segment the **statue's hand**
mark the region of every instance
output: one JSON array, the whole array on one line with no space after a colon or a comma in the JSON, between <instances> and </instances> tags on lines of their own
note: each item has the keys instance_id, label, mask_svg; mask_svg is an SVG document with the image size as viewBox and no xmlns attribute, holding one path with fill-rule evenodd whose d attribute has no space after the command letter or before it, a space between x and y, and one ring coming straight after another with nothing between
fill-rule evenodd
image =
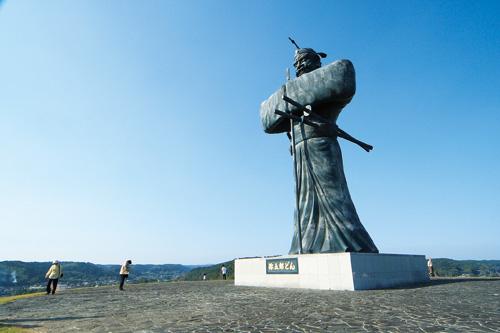
<instances>
[{"instance_id":1,"label":"statue's hand","mask_svg":"<svg viewBox=\"0 0 500 333\"><path fill-rule=\"evenodd\" d=\"M309 116L309 112L308 112L303 109L297 109L293 111L292 114L299 116ZM312 111L312 109L311 105L306 105L305 108L310 111Z\"/></svg>"}]
</instances>

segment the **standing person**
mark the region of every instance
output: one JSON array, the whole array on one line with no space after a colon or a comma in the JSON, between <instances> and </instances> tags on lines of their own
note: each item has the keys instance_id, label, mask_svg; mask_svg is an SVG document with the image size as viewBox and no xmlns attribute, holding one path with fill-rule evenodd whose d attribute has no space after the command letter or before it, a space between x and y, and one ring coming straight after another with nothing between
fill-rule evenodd
<instances>
[{"instance_id":1,"label":"standing person","mask_svg":"<svg viewBox=\"0 0 500 333\"><path fill-rule=\"evenodd\" d=\"M203 273L203 275L202 279L205 280L207 279L207 277L206 273Z\"/></svg>"},{"instance_id":2,"label":"standing person","mask_svg":"<svg viewBox=\"0 0 500 333\"><path fill-rule=\"evenodd\" d=\"M428 262L427 260L428 271L430 276L433 277L435 276L432 260L433 259L429 257Z\"/></svg>"},{"instance_id":3,"label":"standing person","mask_svg":"<svg viewBox=\"0 0 500 333\"><path fill-rule=\"evenodd\" d=\"M223 266L222 264L221 271L223 279L224 280L226 280L227 276L227 269L224 264Z\"/></svg>"},{"instance_id":4,"label":"standing person","mask_svg":"<svg viewBox=\"0 0 500 333\"><path fill-rule=\"evenodd\" d=\"M62 267L59 262L60 261L54 260L51 266L47 272L44 278L48 279L48 282L46 290L48 296L50 294L54 295L56 290L59 278L63 277Z\"/></svg>"},{"instance_id":5,"label":"standing person","mask_svg":"<svg viewBox=\"0 0 500 333\"><path fill-rule=\"evenodd\" d=\"M120 272L120 284L119 289L123 291L124 290L123 286L125 281L128 277L129 273L129 267L132 263L132 261L131 260L127 260L121 267Z\"/></svg>"}]
</instances>

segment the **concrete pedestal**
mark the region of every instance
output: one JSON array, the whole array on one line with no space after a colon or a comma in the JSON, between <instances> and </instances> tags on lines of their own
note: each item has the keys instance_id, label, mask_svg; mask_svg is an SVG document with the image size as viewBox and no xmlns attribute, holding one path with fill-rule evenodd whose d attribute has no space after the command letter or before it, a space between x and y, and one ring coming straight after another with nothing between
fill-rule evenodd
<instances>
[{"instance_id":1,"label":"concrete pedestal","mask_svg":"<svg viewBox=\"0 0 500 333\"><path fill-rule=\"evenodd\" d=\"M361 253L330 253L326 254L315 254L293 255L274 257L235 259L235 285L244 286L300 288L334 290L361 290L390 288L417 284L429 281L425 256L418 255L383 254Z\"/></svg>"}]
</instances>

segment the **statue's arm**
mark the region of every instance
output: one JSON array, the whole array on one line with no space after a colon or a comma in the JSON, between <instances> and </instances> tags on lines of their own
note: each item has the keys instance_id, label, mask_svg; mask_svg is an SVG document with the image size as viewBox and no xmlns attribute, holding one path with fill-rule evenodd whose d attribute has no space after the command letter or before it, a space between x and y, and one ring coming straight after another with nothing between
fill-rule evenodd
<instances>
[{"instance_id":1,"label":"statue's arm","mask_svg":"<svg viewBox=\"0 0 500 333\"><path fill-rule=\"evenodd\" d=\"M355 74L353 64L348 60L340 60L333 63L303 75L286 83L286 92L287 96L303 105L310 105L314 108L317 105L328 103L336 103L345 106L351 99L355 92ZM293 112L299 110L294 105L286 105L282 98L283 96L283 87L277 91L261 104L260 111L261 122L266 133L277 133L288 132L290 129L289 120L280 116L275 114L276 109L283 111L289 111Z\"/></svg>"},{"instance_id":2,"label":"statue's arm","mask_svg":"<svg viewBox=\"0 0 500 333\"><path fill-rule=\"evenodd\" d=\"M275 112L276 109L284 111L286 106L282 99L283 93L283 89L281 89L269 97L266 101L262 102L260 109L260 116L263 128L266 133L281 133L290 131L290 124L289 120L278 115Z\"/></svg>"}]
</instances>

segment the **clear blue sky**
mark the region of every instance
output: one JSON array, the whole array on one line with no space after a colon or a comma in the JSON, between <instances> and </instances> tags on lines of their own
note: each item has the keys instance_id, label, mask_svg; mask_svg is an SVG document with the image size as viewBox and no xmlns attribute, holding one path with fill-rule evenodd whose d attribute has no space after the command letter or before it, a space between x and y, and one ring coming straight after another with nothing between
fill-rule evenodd
<instances>
[{"instance_id":1,"label":"clear blue sky","mask_svg":"<svg viewBox=\"0 0 500 333\"><path fill-rule=\"evenodd\" d=\"M259 120L259 104L283 84L285 67L291 67L294 48L286 38L292 35L300 45L328 53L324 64L344 57L353 60L357 73L357 94L339 118L339 125L353 135L376 146L370 154L345 141L341 142L348 184L361 220L382 253L413 253L461 259L500 259L500 24L500 1L318 1L307 5L301 1L4 1L0 3L0 221L1 225L0 260L71 260L113 264L129 257L138 263L212 263L243 256L283 254L288 251L293 230L294 189L292 167L286 135L265 135Z\"/></svg>"}]
</instances>

